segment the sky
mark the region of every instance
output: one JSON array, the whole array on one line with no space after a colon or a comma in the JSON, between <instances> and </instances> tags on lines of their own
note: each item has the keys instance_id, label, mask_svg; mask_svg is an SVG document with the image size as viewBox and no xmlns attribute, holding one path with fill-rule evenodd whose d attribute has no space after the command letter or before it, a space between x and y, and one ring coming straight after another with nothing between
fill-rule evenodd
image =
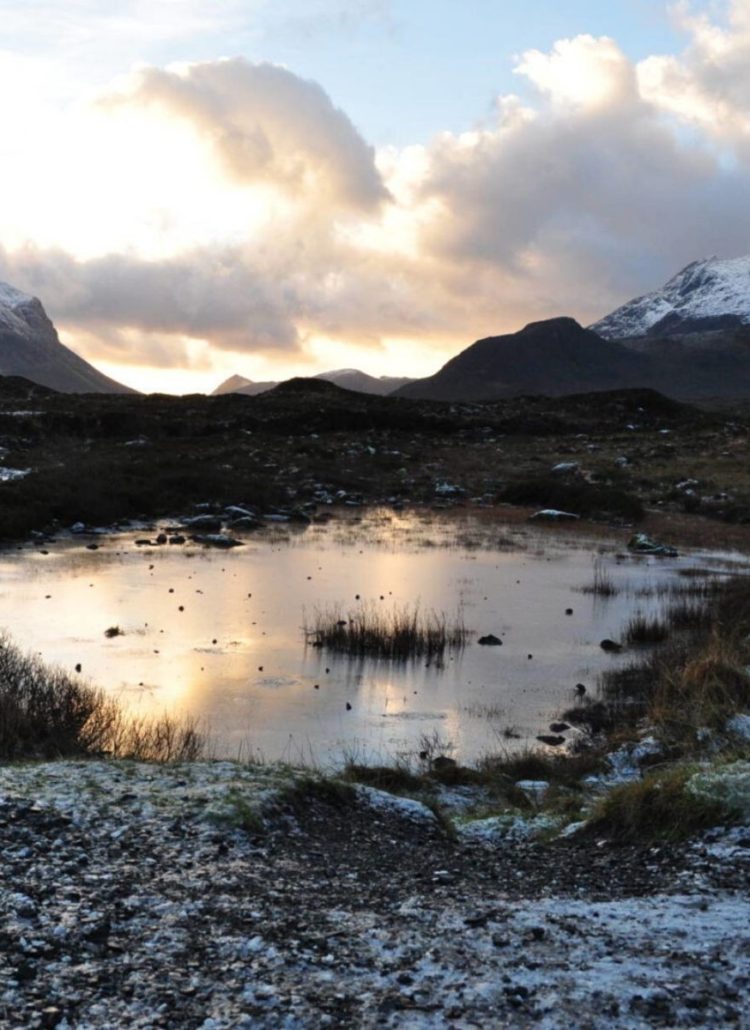
<instances>
[{"instance_id":1,"label":"sky","mask_svg":"<svg viewBox=\"0 0 750 1030\"><path fill-rule=\"evenodd\" d=\"M429 375L476 338L513 331L531 321L566 314L587 325L632 297L656 288L693 259L750 253L750 0L565 0L8 0L0 0L0 279L40 297L66 343L113 378L144 391L209 391L233 373L261 381L354 366L375 375Z\"/></svg>"}]
</instances>

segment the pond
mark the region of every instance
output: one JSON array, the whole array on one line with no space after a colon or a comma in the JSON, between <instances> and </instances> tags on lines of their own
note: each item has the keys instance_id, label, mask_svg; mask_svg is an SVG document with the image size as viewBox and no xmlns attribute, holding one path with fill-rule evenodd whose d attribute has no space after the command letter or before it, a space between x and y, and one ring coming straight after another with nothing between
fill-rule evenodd
<instances>
[{"instance_id":1,"label":"pond","mask_svg":"<svg viewBox=\"0 0 750 1030\"><path fill-rule=\"evenodd\" d=\"M144 532L96 537L97 550L88 550L91 538L64 538L40 551L29 547L0 555L0 624L20 646L72 672L80 662L83 677L115 694L134 712L187 714L199 718L209 730L216 755L335 766L345 759L387 762L437 745L464 762L533 741L572 700L577 682L594 691L598 673L633 655L606 655L599 646L602 638L617 638L633 613L656 614L697 568L701 575L723 575L745 562L739 554L687 552L674 559L635 557L626 551L627 530L605 537L563 529L504 524L493 514L400 513L376 510L340 513L332 521L303 528L276 526L246 537L244 546L226 552L195 545L141 547L134 543ZM462 618L471 635L463 650L445 654L443 662L416 660L400 663L335 655L308 645L303 628L319 609L339 605L344 616L364 602L388 611L403 604ZM612 584L609 597L588 590L596 577ZM504 646L488 647L476 643L483 633L501 637ZM117 626L123 634L107 638L105 630Z\"/></svg>"}]
</instances>

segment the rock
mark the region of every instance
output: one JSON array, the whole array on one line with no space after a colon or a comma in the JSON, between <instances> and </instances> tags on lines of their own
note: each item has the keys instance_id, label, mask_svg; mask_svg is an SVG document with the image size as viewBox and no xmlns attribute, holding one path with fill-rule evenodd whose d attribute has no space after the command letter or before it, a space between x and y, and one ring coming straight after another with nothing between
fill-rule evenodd
<instances>
[{"instance_id":1,"label":"rock","mask_svg":"<svg viewBox=\"0 0 750 1030\"><path fill-rule=\"evenodd\" d=\"M168 538L166 533L161 532L156 536L156 541L157 545L164 545L168 543Z\"/></svg>"},{"instance_id":2,"label":"rock","mask_svg":"<svg viewBox=\"0 0 750 1030\"><path fill-rule=\"evenodd\" d=\"M678 551L672 547L653 540L643 533L636 533L630 539L627 545L628 549L634 553L667 557L678 557Z\"/></svg>"},{"instance_id":3,"label":"rock","mask_svg":"<svg viewBox=\"0 0 750 1030\"><path fill-rule=\"evenodd\" d=\"M550 785L548 781L520 780L515 783L515 786L526 794L533 801L537 804L541 802L549 789Z\"/></svg>"},{"instance_id":4,"label":"rock","mask_svg":"<svg viewBox=\"0 0 750 1030\"><path fill-rule=\"evenodd\" d=\"M502 646L503 642L500 638L493 634L488 634L481 637L477 641L479 645L488 646Z\"/></svg>"},{"instance_id":5,"label":"rock","mask_svg":"<svg viewBox=\"0 0 750 1030\"><path fill-rule=\"evenodd\" d=\"M564 737L558 735L554 735L541 734L536 737L537 740L549 746L554 747L562 745L565 741Z\"/></svg>"},{"instance_id":6,"label":"rock","mask_svg":"<svg viewBox=\"0 0 750 1030\"><path fill-rule=\"evenodd\" d=\"M74 534L81 534L86 531L86 527L84 523L79 521L72 524L70 528L70 532Z\"/></svg>"},{"instance_id":7,"label":"rock","mask_svg":"<svg viewBox=\"0 0 750 1030\"><path fill-rule=\"evenodd\" d=\"M435 494L440 497L458 497L462 496L467 492L462 488L449 482L444 481L436 483L434 490Z\"/></svg>"},{"instance_id":8,"label":"rock","mask_svg":"<svg viewBox=\"0 0 750 1030\"><path fill-rule=\"evenodd\" d=\"M587 690L586 686L581 683L577 683L574 689L577 697L582 698L586 694Z\"/></svg>"},{"instance_id":9,"label":"rock","mask_svg":"<svg viewBox=\"0 0 750 1030\"><path fill-rule=\"evenodd\" d=\"M549 521L571 521L580 519L580 515L554 509L542 509L530 516L530 520Z\"/></svg>"},{"instance_id":10,"label":"rock","mask_svg":"<svg viewBox=\"0 0 750 1030\"><path fill-rule=\"evenodd\" d=\"M570 728L569 724L565 722L552 722L549 727L552 732L558 734L564 732Z\"/></svg>"},{"instance_id":11,"label":"rock","mask_svg":"<svg viewBox=\"0 0 750 1030\"><path fill-rule=\"evenodd\" d=\"M247 518L259 521L258 513L248 508L236 505L229 505L224 510L224 515L227 520L233 521L239 519Z\"/></svg>"},{"instance_id":12,"label":"rock","mask_svg":"<svg viewBox=\"0 0 750 1030\"><path fill-rule=\"evenodd\" d=\"M457 762L448 756L440 755L433 759L431 764L433 770L439 772L457 768Z\"/></svg>"},{"instance_id":13,"label":"rock","mask_svg":"<svg viewBox=\"0 0 750 1030\"><path fill-rule=\"evenodd\" d=\"M222 520L216 516L205 514L181 519L182 525L194 529L202 530L207 533L220 532L222 525Z\"/></svg>"},{"instance_id":14,"label":"rock","mask_svg":"<svg viewBox=\"0 0 750 1030\"><path fill-rule=\"evenodd\" d=\"M241 541L226 534L218 533L210 533L208 534L195 534L190 537L194 541L209 546L222 549L229 549L243 545Z\"/></svg>"},{"instance_id":15,"label":"rock","mask_svg":"<svg viewBox=\"0 0 750 1030\"><path fill-rule=\"evenodd\" d=\"M295 508L291 512L289 516L290 521L296 524L305 525L309 525L312 523L312 519L308 513L299 508Z\"/></svg>"},{"instance_id":16,"label":"rock","mask_svg":"<svg viewBox=\"0 0 750 1030\"><path fill-rule=\"evenodd\" d=\"M246 517L237 518L230 521L229 525L233 530L249 532L263 528L263 522L253 516L244 516Z\"/></svg>"},{"instance_id":17,"label":"rock","mask_svg":"<svg viewBox=\"0 0 750 1030\"><path fill-rule=\"evenodd\" d=\"M551 472L554 474L568 474L576 472L579 470L579 464L576 462L562 462L552 467Z\"/></svg>"},{"instance_id":18,"label":"rock","mask_svg":"<svg viewBox=\"0 0 750 1030\"><path fill-rule=\"evenodd\" d=\"M608 638L605 638L599 643L602 650L608 653L620 653L623 649L623 645Z\"/></svg>"},{"instance_id":19,"label":"rock","mask_svg":"<svg viewBox=\"0 0 750 1030\"><path fill-rule=\"evenodd\" d=\"M170 545L182 545L186 543L186 537L181 534L174 534L169 537L168 541Z\"/></svg>"}]
</instances>

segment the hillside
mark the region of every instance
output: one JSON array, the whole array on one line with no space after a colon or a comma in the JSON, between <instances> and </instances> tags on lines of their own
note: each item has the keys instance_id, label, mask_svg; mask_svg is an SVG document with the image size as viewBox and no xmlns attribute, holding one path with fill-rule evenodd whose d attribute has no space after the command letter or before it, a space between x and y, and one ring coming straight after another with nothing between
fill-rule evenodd
<instances>
[{"instance_id":1,"label":"hillside","mask_svg":"<svg viewBox=\"0 0 750 1030\"><path fill-rule=\"evenodd\" d=\"M41 385L66 393L133 393L130 389L107 377L60 342L56 329L47 315L40 301L5 283L0 283L0 375L23 377Z\"/></svg>"}]
</instances>

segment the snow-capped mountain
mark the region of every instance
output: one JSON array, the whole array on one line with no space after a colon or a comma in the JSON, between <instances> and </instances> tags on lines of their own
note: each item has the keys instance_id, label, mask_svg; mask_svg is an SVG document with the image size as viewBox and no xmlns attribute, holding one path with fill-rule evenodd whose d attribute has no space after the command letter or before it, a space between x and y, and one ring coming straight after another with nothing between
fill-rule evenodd
<instances>
[{"instance_id":1,"label":"snow-capped mountain","mask_svg":"<svg viewBox=\"0 0 750 1030\"><path fill-rule=\"evenodd\" d=\"M57 332L39 300L6 283L0 282L0 375L19 376L61 392L74 393L127 393L134 392L104 375L60 342Z\"/></svg>"},{"instance_id":2,"label":"snow-capped mountain","mask_svg":"<svg viewBox=\"0 0 750 1030\"><path fill-rule=\"evenodd\" d=\"M675 276L661 289L630 301L590 327L601 336L613 339L726 329L750 323L750 256L731 259L721 259L714 257L693 262Z\"/></svg>"}]
</instances>

